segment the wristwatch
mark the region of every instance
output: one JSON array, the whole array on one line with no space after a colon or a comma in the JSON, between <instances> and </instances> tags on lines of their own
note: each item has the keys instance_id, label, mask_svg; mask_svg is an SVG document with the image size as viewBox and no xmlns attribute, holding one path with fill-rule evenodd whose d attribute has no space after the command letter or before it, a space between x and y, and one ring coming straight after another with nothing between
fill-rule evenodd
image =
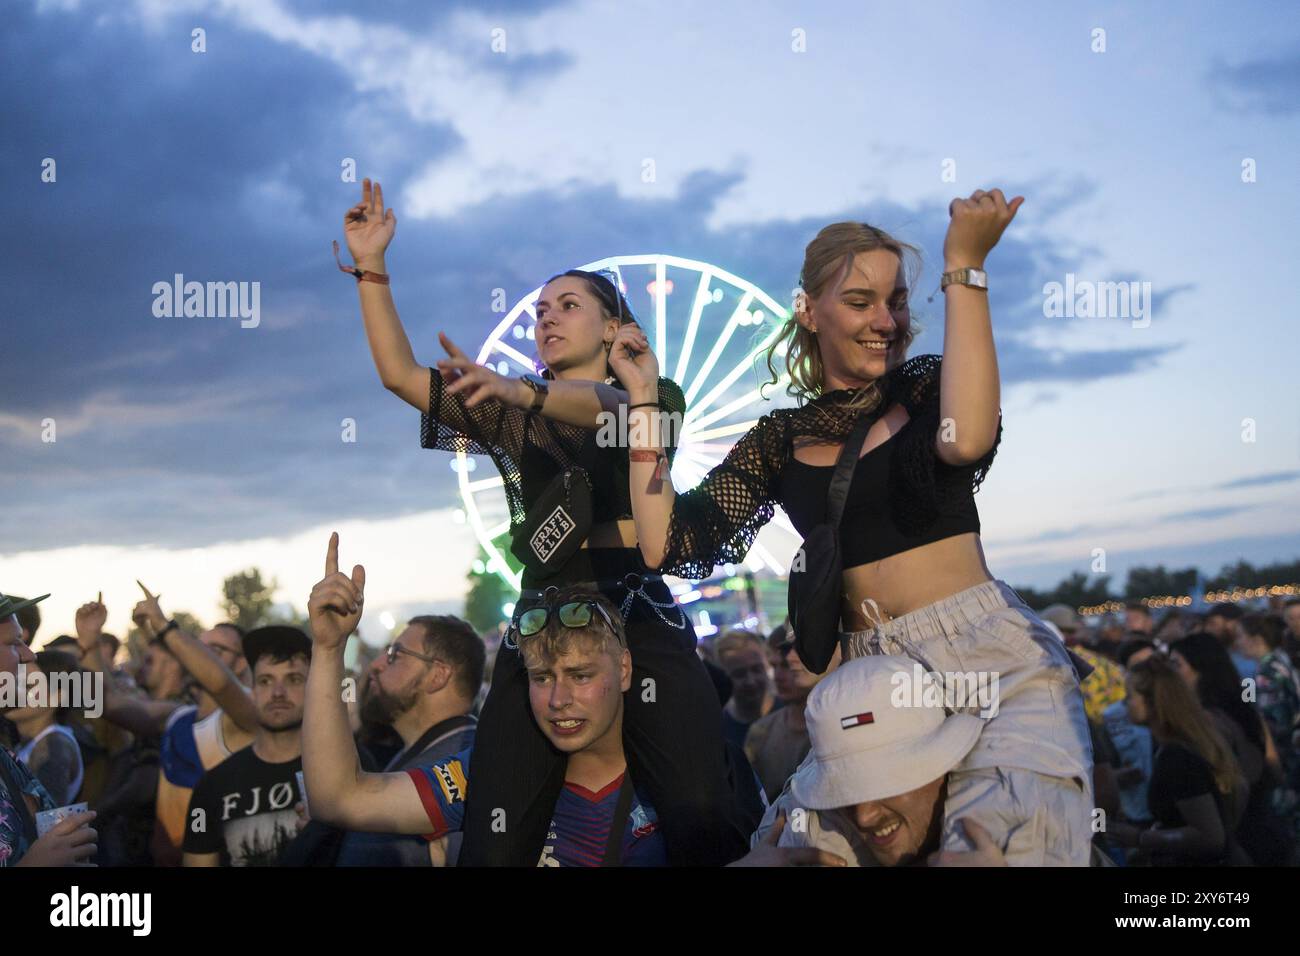
<instances>
[{"instance_id":1,"label":"wristwatch","mask_svg":"<svg viewBox=\"0 0 1300 956\"><path fill-rule=\"evenodd\" d=\"M941 290L952 284L959 284L987 291L988 287L987 273L982 269L967 267L944 273L941 278Z\"/></svg>"},{"instance_id":2,"label":"wristwatch","mask_svg":"<svg viewBox=\"0 0 1300 956\"><path fill-rule=\"evenodd\" d=\"M544 378L534 373L526 373L521 376L522 381L534 392L533 400L529 409L529 413L540 413L549 392L549 382Z\"/></svg>"}]
</instances>

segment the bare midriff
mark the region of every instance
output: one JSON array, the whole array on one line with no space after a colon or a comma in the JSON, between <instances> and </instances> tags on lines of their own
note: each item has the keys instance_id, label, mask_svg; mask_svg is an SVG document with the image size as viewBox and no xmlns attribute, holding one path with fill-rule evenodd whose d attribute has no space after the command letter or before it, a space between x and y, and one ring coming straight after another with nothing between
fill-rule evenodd
<instances>
[{"instance_id":1,"label":"bare midriff","mask_svg":"<svg viewBox=\"0 0 1300 956\"><path fill-rule=\"evenodd\" d=\"M970 532L923 545L877 561L844 570L844 602L842 610L842 627L848 631L863 630L875 624L864 616L861 607L863 599L872 598L887 619L899 617L991 579L978 534Z\"/></svg>"},{"instance_id":2,"label":"bare midriff","mask_svg":"<svg viewBox=\"0 0 1300 956\"><path fill-rule=\"evenodd\" d=\"M580 547L586 548L637 548L637 540L634 519L622 519L616 521L602 522L593 524L588 536Z\"/></svg>"}]
</instances>

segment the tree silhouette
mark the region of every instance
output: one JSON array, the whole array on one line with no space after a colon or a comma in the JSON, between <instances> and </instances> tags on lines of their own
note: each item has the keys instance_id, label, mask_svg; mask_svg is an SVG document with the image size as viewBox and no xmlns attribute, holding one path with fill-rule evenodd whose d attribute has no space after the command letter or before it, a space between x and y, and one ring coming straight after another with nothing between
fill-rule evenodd
<instances>
[{"instance_id":1,"label":"tree silhouette","mask_svg":"<svg viewBox=\"0 0 1300 956\"><path fill-rule=\"evenodd\" d=\"M247 630L253 629L269 622L273 593L278 585L273 579L269 584L263 582L260 569L251 568L225 578L222 588L224 599L221 604L228 620Z\"/></svg>"}]
</instances>

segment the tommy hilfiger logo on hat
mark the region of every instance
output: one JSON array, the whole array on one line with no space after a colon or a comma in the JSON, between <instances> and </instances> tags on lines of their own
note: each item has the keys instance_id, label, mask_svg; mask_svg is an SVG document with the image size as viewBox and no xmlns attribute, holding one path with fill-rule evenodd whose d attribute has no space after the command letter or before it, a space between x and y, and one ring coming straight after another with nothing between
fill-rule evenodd
<instances>
[{"instance_id":1,"label":"tommy hilfiger logo on hat","mask_svg":"<svg viewBox=\"0 0 1300 956\"><path fill-rule=\"evenodd\" d=\"M842 729L849 729L855 727L874 723L874 716L873 712L865 712L841 718L840 723Z\"/></svg>"}]
</instances>

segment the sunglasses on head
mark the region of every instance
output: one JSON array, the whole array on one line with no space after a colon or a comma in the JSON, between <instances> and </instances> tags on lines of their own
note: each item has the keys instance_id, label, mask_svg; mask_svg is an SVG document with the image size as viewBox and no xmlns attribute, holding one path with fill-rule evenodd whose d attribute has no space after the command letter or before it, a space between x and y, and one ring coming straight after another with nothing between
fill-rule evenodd
<instances>
[{"instance_id":1,"label":"sunglasses on head","mask_svg":"<svg viewBox=\"0 0 1300 956\"><path fill-rule=\"evenodd\" d=\"M598 612L611 632L614 632L614 625L607 612L594 600L579 600L564 603L559 605L547 604L530 608L519 614L515 625L519 636L526 638L536 635L546 628L553 615L557 616L561 624L569 628L583 628L589 626L593 619L593 611Z\"/></svg>"}]
</instances>

